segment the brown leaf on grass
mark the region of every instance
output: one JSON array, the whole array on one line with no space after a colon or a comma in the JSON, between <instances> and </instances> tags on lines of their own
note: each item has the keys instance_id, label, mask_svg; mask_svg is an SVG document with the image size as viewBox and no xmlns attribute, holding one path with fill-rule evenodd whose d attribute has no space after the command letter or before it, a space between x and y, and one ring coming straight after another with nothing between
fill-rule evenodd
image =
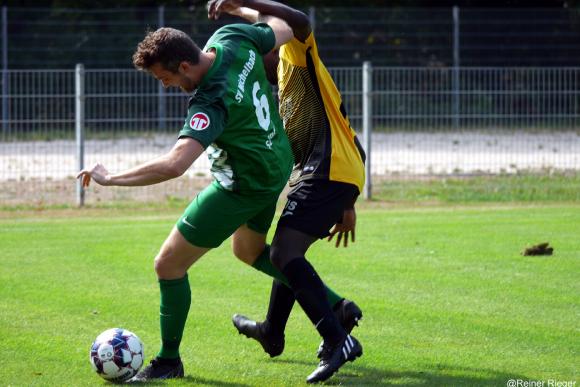
<instances>
[{"instance_id":1,"label":"brown leaf on grass","mask_svg":"<svg viewBox=\"0 0 580 387\"><path fill-rule=\"evenodd\" d=\"M549 242L544 242L539 244L528 247L524 249L521 254L524 256L531 256L548 255L552 255L554 248L549 246Z\"/></svg>"}]
</instances>

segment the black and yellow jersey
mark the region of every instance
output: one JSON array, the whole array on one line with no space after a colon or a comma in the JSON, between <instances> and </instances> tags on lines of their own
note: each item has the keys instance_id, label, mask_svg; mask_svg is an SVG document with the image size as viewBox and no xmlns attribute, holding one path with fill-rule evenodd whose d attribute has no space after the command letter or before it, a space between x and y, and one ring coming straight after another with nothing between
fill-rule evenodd
<instances>
[{"instance_id":1,"label":"black and yellow jersey","mask_svg":"<svg viewBox=\"0 0 580 387\"><path fill-rule=\"evenodd\" d=\"M364 163L365 155L346 114L340 94L330 75L319 57L316 43L312 32L303 44L295 38L281 47L279 52L278 79L280 106L280 113L291 144L295 164L290 180L290 186L307 179L325 179L353 184L362 192L365 178Z\"/></svg>"}]
</instances>

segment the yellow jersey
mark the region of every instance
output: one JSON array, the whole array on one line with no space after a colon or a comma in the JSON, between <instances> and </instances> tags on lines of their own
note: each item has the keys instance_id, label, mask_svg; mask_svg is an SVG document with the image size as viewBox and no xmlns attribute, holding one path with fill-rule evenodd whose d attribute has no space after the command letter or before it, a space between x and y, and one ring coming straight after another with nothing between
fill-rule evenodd
<instances>
[{"instance_id":1,"label":"yellow jersey","mask_svg":"<svg viewBox=\"0 0 580 387\"><path fill-rule=\"evenodd\" d=\"M304 43L294 38L279 48L278 80L280 107L280 114L290 141L294 157L294 169L290 178L290 186L296 185L300 181L312 179L322 179L353 184L362 192L365 179L364 161L365 154L348 119L341 96L328 71L320 59L313 33L310 34Z\"/></svg>"}]
</instances>

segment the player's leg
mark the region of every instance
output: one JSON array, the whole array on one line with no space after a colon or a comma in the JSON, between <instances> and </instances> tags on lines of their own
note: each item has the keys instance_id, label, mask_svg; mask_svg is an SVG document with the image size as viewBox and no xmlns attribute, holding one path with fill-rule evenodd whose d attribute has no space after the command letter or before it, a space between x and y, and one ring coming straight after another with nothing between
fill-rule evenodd
<instances>
[{"instance_id":1,"label":"player's leg","mask_svg":"<svg viewBox=\"0 0 580 387\"><path fill-rule=\"evenodd\" d=\"M161 295L160 320L162 343L161 350L151 364L136 376L136 380L146 380L160 378L178 377L184 375L179 354L179 348L191 301L191 292L186 270L211 248L217 247L239 227L255 214L257 210L234 194L224 190L216 184L211 184L196 196L177 223L155 259L155 269L159 279Z\"/></svg>"},{"instance_id":2,"label":"player's leg","mask_svg":"<svg viewBox=\"0 0 580 387\"><path fill-rule=\"evenodd\" d=\"M155 268L159 281L161 294L160 311L160 320L162 339L162 345L157 357L163 359L179 359L179 347L191 301L191 292L187 274L187 270L204 254L211 249L193 245L186 240L178 229L174 227L171 233L163 245L155 260Z\"/></svg>"},{"instance_id":3,"label":"player's leg","mask_svg":"<svg viewBox=\"0 0 580 387\"><path fill-rule=\"evenodd\" d=\"M206 247L199 247L188 242L175 225L168 237L164 242L158 254L155 258L154 265L155 271L159 280L170 281L180 279L187 275L188 269L202 256L212 248Z\"/></svg>"},{"instance_id":4,"label":"player's leg","mask_svg":"<svg viewBox=\"0 0 580 387\"><path fill-rule=\"evenodd\" d=\"M281 272L271 263L270 256L270 245L266 244L266 233L256 231L251 227L257 227L253 224L248 225L242 225L234 234L232 238L232 249L236 257L247 264L279 281L283 284L288 285L287 280ZM344 299L341 295L337 294L334 290L325 285L327 296L332 307L338 306Z\"/></svg>"},{"instance_id":5,"label":"player's leg","mask_svg":"<svg viewBox=\"0 0 580 387\"><path fill-rule=\"evenodd\" d=\"M242 334L259 342L265 352L272 357L278 356L283 352L285 344L285 337L284 332L287 321L295 301L295 297L293 291L287 286L283 284L278 280L274 279L273 281L268 311L264 322L257 322L239 314L234 314L232 321L239 334Z\"/></svg>"},{"instance_id":6,"label":"player's leg","mask_svg":"<svg viewBox=\"0 0 580 387\"><path fill-rule=\"evenodd\" d=\"M354 198L357 191L352 185L321 180L314 180L300 183L288 196L288 203L279 222L272 244L271 258L273 263L286 277L299 303L324 340L324 347L320 355L321 361L318 368L307 378L308 383L326 380L341 366L348 360L352 361L362 354L362 348L356 339L348 335L333 313L326 299L322 281L316 271L305 257L307 250L314 241L327 235L330 228L340 217L348 202Z\"/></svg>"},{"instance_id":7,"label":"player's leg","mask_svg":"<svg viewBox=\"0 0 580 387\"><path fill-rule=\"evenodd\" d=\"M238 258L278 280L273 282L267 316L263 322L256 322L242 315L233 316L233 322L239 333L257 340L271 357L281 354L284 347L284 332L288 318L294 303L294 293L287 287L288 283L286 278L273 266L269 258L270 246L265 245L265 234L260 234L248 226L242 226L235 232L232 242L234 252ZM311 200L316 208L303 211L297 211L293 216L292 225L302 225L313 222L319 225L317 230L312 230L311 226L306 226L309 232L316 234L327 234L330 228L342 213L340 208L343 204L334 205L337 209L325 210L320 208L326 198L321 198L317 200ZM362 317L362 312L354 302L343 298L325 285L327 296L334 313L345 330L349 333ZM296 206L290 203L292 199L306 196L305 187L301 186L294 189L288 194L290 199L285 208ZM321 188L319 196L328 191L325 186ZM304 216L314 211L317 213L314 217ZM261 254L255 257L260 248L264 248ZM259 223L254 222L250 225L255 228ZM336 197L329 199L336 201Z\"/></svg>"},{"instance_id":8,"label":"player's leg","mask_svg":"<svg viewBox=\"0 0 580 387\"><path fill-rule=\"evenodd\" d=\"M325 294L322 280L312 265L306 260L305 255L307 248L317 239L299 231L279 225L272 244L272 259L275 266L279 268L288 279L289 285L295 295L296 299L323 339L324 345L319 356L321 360L317 368L307 377L307 382L312 383L323 381L329 378L347 361L352 361L362 354L362 347L358 341L344 330L333 313Z\"/></svg>"},{"instance_id":9,"label":"player's leg","mask_svg":"<svg viewBox=\"0 0 580 387\"><path fill-rule=\"evenodd\" d=\"M188 242L176 227L174 227L155 258L155 270L158 277L160 290L160 323L162 346L155 359L135 377L135 381L142 381L161 378L165 379L183 377L184 373L183 365L180 358L179 349L191 302L191 292L186 270L210 249L196 246Z\"/></svg>"},{"instance_id":10,"label":"player's leg","mask_svg":"<svg viewBox=\"0 0 580 387\"><path fill-rule=\"evenodd\" d=\"M266 244L266 233L255 231L254 228L260 228L259 223L255 221L249 225L241 225L232 236L232 249L236 257L247 264L279 281L281 284L288 285L287 279L272 263L270 259L270 245ZM343 297L330 288L325 284L328 299L333 309L340 307L344 301ZM286 322L278 331L283 333ZM273 206L271 216L272 218L275 210ZM266 211L271 211L267 207Z\"/></svg>"},{"instance_id":11,"label":"player's leg","mask_svg":"<svg viewBox=\"0 0 580 387\"><path fill-rule=\"evenodd\" d=\"M332 315L330 306L327 299L322 282L315 270L308 262L305 257L306 252L311 244L315 242L317 238L283 226L278 226L272 243L272 250L271 255L273 264L282 271L288 279L289 286L293 291L296 298L306 313L323 337L327 337L332 341L338 341L344 336L336 320ZM326 317L327 313L331 316Z\"/></svg>"},{"instance_id":12,"label":"player's leg","mask_svg":"<svg viewBox=\"0 0 580 387\"><path fill-rule=\"evenodd\" d=\"M284 330L294 302L294 293L289 289L287 279L272 263L270 259L270 246L266 244L266 234L271 224L276 208L276 201L272 201L270 205L265 207L244 225L240 226L232 236L232 249L236 257L258 270L263 272L277 280L273 282L268 313L263 323L257 323L240 315L234 316L233 321L239 332L258 340L266 352L272 357L276 356L282 353L284 346ZM327 297L332 307L343 305L344 298L339 295L325 285Z\"/></svg>"},{"instance_id":13,"label":"player's leg","mask_svg":"<svg viewBox=\"0 0 580 387\"><path fill-rule=\"evenodd\" d=\"M277 278L285 282L287 281L280 272L271 263L269 257L270 246L266 244L267 230L264 233L261 226L259 231L254 230L255 226L253 224L250 228L246 223L237 229L232 236L232 250L235 256L243 262L264 273L271 277ZM265 213L271 213L270 215L266 214L265 217L269 217L273 218L275 210L275 203L270 207L265 209ZM268 223L271 223L271 219Z\"/></svg>"}]
</instances>

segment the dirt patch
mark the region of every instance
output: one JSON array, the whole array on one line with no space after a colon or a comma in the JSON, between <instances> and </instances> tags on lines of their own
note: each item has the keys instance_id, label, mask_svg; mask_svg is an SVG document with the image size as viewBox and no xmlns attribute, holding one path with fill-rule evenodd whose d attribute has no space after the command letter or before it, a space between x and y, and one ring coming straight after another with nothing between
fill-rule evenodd
<instances>
[{"instance_id":1,"label":"dirt patch","mask_svg":"<svg viewBox=\"0 0 580 387\"><path fill-rule=\"evenodd\" d=\"M374 133L372 139L371 166L373 177L407 177L511 173L523 171L555 171L580 170L580 136L576 129L556 132L537 132L486 130L473 130L461 132L408 132ZM60 140L56 141L13 142L0 143L0 206L11 206L25 204L34 206L53 205L76 205L76 186L74 178L79 170L74 141ZM105 203L117 201L160 201L191 197L211 179L207 157L203 154L182 178L154 186L140 188L100 187L91 187L86 196L87 203ZM120 171L152 159L168 151L175 142L175 135L157 135L144 138L131 138L111 140L90 140L85 143L85 166L91 166L98 161L103 164L112 172Z\"/></svg>"},{"instance_id":2,"label":"dirt patch","mask_svg":"<svg viewBox=\"0 0 580 387\"><path fill-rule=\"evenodd\" d=\"M191 178L187 176L161 184L144 187L104 187L93 184L85 191L85 205L118 204L122 202L138 203L155 202L168 202L174 200L190 200L212 180L208 178ZM48 206L68 206L75 207L77 203L77 184L76 179L68 178L56 180L45 180L35 179L19 181L10 180L2 182L2 189L0 193L0 205L7 207L23 205L27 207L41 209Z\"/></svg>"}]
</instances>

